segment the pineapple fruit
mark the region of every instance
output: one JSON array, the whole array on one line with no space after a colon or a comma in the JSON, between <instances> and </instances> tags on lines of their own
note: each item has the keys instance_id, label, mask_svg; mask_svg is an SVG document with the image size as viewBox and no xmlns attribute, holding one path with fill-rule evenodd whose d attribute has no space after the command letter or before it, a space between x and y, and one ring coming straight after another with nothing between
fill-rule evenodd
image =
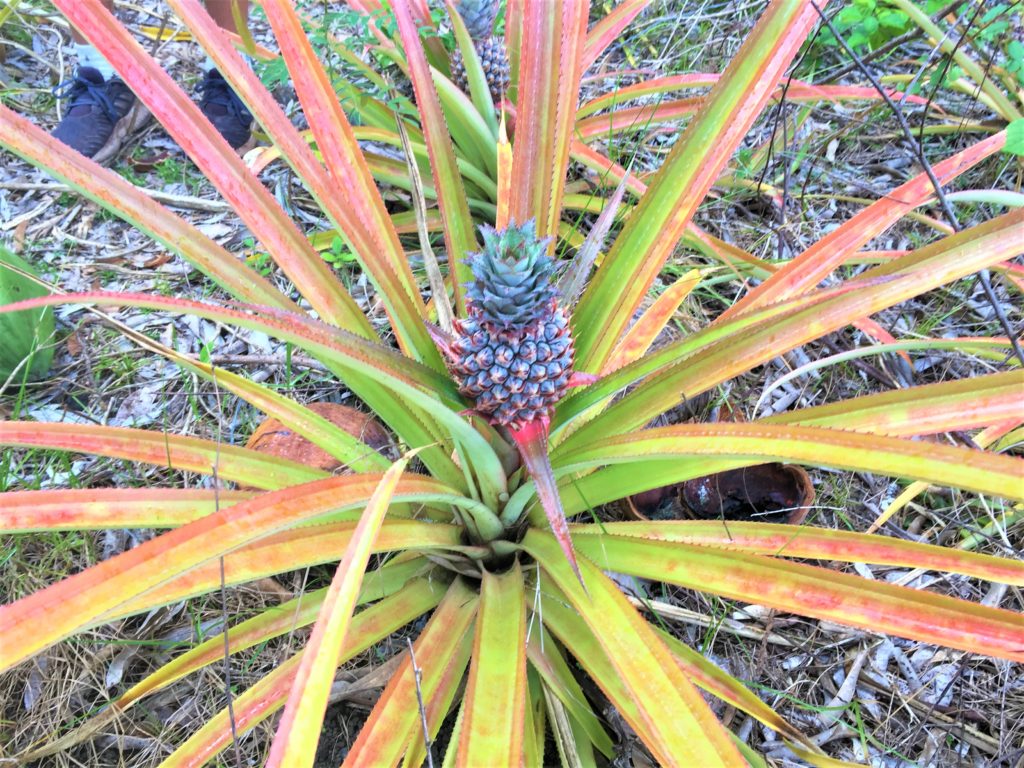
<instances>
[{"instance_id":1,"label":"pineapple fruit","mask_svg":"<svg viewBox=\"0 0 1024 768\"><path fill-rule=\"evenodd\" d=\"M510 79L510 65L503 40L492 35L494 23L498 8L497 0L460 0L456 4L457 11L463 20L472 39L486 78L492 100L496 103L500 102L509 85ZM469 93L469 83L461 50L456 49L451 60L452 81L465 93Z\"/></svg>"},{"instance_id":2,"label":"pineapple fruit","mask_svg":"<svg viewBox=\"0 0 1024 768\"><path fill-rule=\"evenodd\" d=\"M515 432L538 420L546 424L554 404L571 388L593 378L572 373L574 350L566 311L558 305L556 289L552 283L555 262L546 254L550 238L538 239L533 221L499 231L487 226L481 228L484 244L482 251L470 255L469 262L474 279L467 287L467 318L454 320L452 337L438 340L461 393L475 402L475 411L488 417L493 424L504 426Z\"/></svg>"}]
</instances>

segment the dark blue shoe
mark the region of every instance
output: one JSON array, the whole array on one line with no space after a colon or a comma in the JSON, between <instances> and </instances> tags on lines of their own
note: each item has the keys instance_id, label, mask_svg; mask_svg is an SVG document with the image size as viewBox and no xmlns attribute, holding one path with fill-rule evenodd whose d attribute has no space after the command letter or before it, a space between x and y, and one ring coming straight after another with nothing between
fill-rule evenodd
<instances>
[{"instance_id":1,"label":"dark blue shoe","mask_svg":"<svg viewBox=\"0 0 1024 768\"><path fill-rule=\"evenodd\" d=\"M128 134L142 125L149 114L129 88L116 76L106 80L98 70L92 67L79 67L73 79L60 84L54 91L55 95L68 100L64 117L51 134L58 140L103 165L114 157Z\"/></svg>"},{"instance_id":2,"label":"dark blue shoe","mask_svg":"<svg viewBox=\"0 0 1024 768\"><path fill-rule=\"evenodd\" d=\"M216 69L210 69L196 89L202 94L199 104L202 112L234 149L239 150L247 147L252 140L251 127L253 120L252 115L228 83Z\"/></svg>"}]
</instances>

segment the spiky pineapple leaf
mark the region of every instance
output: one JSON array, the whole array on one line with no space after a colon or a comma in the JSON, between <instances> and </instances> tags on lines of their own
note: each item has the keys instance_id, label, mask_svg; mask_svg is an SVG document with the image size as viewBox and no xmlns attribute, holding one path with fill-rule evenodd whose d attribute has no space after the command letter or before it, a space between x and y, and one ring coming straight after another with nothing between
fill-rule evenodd
<instances>
[{"instance_id":1,"label":"spiky pineapple leaf","mask_svg":"<svg viewBox=\"0 0 1024 768\"><path fill-rule=\"evenodd\" d=\"M579 135L586 139L630 129L634 130L663 122L690 116L700 109L702 97L662 101L645 106L616 109L620 104L646 97L694 88L713 87L722 77L716 73L687 73L649 79L599 96L582 105L577 112ZM850 86L816 85L790 78L772 96L776 101L784 97L787 102L804 102L869 100L874 101L881 100L881 95L872 86ZM921 105L929 103L926 97L887 90L889 97ZM601 110L615 110L612 114L592 119L588 117ZM604 122L604 130L600 130L602 118Z\"/></svg>"},{"instance_id":2,"label":"spiky pineapple leaf","mask_svg":"<svg viewBox=\"0 0 1024 768\"><path fill-rule=\"evenodd\" d=\"M243 584L299 568L330 563L336 560L336 553L345 550L357 523L350 519L338 522L322 523L305 531L301 526L253 542L225 555L221 574L220 561L209 561L123 602L108 612L95 618L90 625L104 623L214 591L220 587ZM392 551L412 546L435 553L445 551L480 556L480 548L466 547L457 542L458 529L452 526L397 519L388 521L379 535L376 544L380 551ZM330 519L358 517L355 509L345 514L333 514ZM405 487L398 494L404 498L410 495Z\"/></svg>"},{"instance_id":3,"label":"spiky pineapple leaf","mask_svg":"<svg viewBox=\"0 0 1024 768\"><path fill-rule=\"evenodd\" d=\"M161 355L232 393L269 416L277 419L288 429L303 437L335 458L351 471L386 471L391 464L389 460L361 440L304 405L271 389L225 369L218 368L183 354L150 338L122 323L111 320L122 334L144 348Z\"/></svg>"},{"instance_id":4,"label":"spiky pineapple leaf","mask_svg":"<svg viewBox=\"0 0 1024 768\"><path fill-rule=\"evenodd\" d=\"M548 449L548 424L546 416L530 421L520 429L510 430L526 468L533 482L533 487L543 509L550 527L566 559L582 586L583 578L577 563L568 526L562 506L561 497L552 469ZM515 524L517 520L508 518L508 508L503 514L503 519L507 525Z\"/></svg>"},{"instance_id":5,"label":"spiky pineapple leaf","mask_svg":"<svg viewBox=\"0 0 1024 768\"><path fill-rule=\"evenodd\" d=\"M700 279L699 270L691 270L670 285L638 319L625 334L607 361L603 373L612 372L639 359L645 354L674 316L685 299L698 284Z\"/></svg>"},{"instance_id":6,"label":"spiky pineapple leaf","mask_svg":"<svg viewBox=\"0 0 1024 768\"><path fill-rule=\"evenodd\" d=\"M243 162L203 115L198 106L113 16L103 8L70 0L57 0L56 5L70 22L98 48L136 94L221 193L323 319L356 332L371 333L369 323L352 298L308 242L293 220L287 216L273 196L248 170Z\"/></svg>"},{"instance_id":7,"label":"spiky pineapple leaf","mask_svg":"<svg viewBox=\"0 0 1024 768\"><path fill-rule=\"evenodd\" d=\"M164 768L200 768L233 743L234 734L246 731L284 707L305 651L301 651L280 664L232 701L231 709L225 708L209 720L161 764ZM391 597L385 599L355 616L336 663L339 666L395 632L399 628L434 608L446 594L445 590L413 584Z\"/></svg>"},{"instance_id":8,"label":"spiky pineapple leaf","mask_svg":"<svg viewBox=\"0 0 1024 768\"><path fill-rule=\"evenodd\" d=\"M782 75L818 18L816 9L801 0L780 0L770 3L726 71L670 153L637 209L614 243L579 304L574 317L579 368L590 373L600 371L663 264L675 248L695 210L770 97Z\"/></svg>"},{"instance_id":9,"label":"spiky pineapple leaf","mask_svg":"<svg viewBox=\"0 0 1024 768\"><path fill-rule=\"evenodd\" d=\"M354 475L321 480L263 495L218 511L153 539L35 593L0 608L0 624L5 641L4 669L11 666L116 610L130 600L173 579L259 538L326 514L348 503L365 503L381 478L377 475Z\"/></svg>"},{"instance_id":10,"label":"spiky pineapple leaf","mask_svg":"<svg viewBox=\"0 0 1024 768\"><path fill-rule=\"evenodd\" d=\"M111 702L102 710L69 733L19 756L23 762L31 762L79 744L110 724L142 699L158 692L198 670L223 660L226 643L232 655L314 623L326 592L325 587L269 608L257 615L233 626L228 630L226 642L222 634L211 637L155 670ZM374 607L355 615L351 629L351 637L390 631L395 622L408 615L410 605L418 612L424 595L432 595L439 601L445 589L445 579L418 578L429 565L423 558L415 558L395 566L386 566L368 573L358 599L358 605L380 600ZM348 640L343 655L359 651L359 643Z\"/></svg>"},{"instance_id":11,"label":"spiky pineapple leaf","mask_svg":"<svg viewBox=\"0 0 1024 768\"><path fill-rule=\"evenodd\" d=\"M589 0L578 0L559 4L525 3L522 9L519 68L518 72L516 132L514 143L510 208L511 220L521 222L533 219L537 222L538 235L544 237L556 234L561 211L575 108L578 100Z\"/></svg>"},{"instance_id":12,"label":"spiky pineapple leaf","mask_svg":"<svg viewBox=\"0 0 1024 768\"><path fill-rule=\"evenodd\" d=\"M352 623L352 616L373 546L398 484L414 452L405 454L384 473L367 503L325 595L275 734L267 761L268 768L312 767L338 659Z\"/></svg>"},{"instance_id":13,"label":"spiky pineapple leaf","mask_svg":"<svg viewBox=\"0 0 1024 768\"><path fill-rule=\"evenodd\" d=\"M573 526L572 531L576 537L603 534L656 541L674 542L715 547L725 550L785 558L831 560L850 563L855 562L956 573L1000 583L1024 586L1024 563L1014 560L890 537L835 529L739 521L697 520L621 522Z\"/></svg>"},{"instance_id":14,"label":"spiky pineapple leaf","mask_svg":"<svg viewBox=\"0 0 1024 768\"><path fill-rule=\"evenodd\" d=\"M1024 615L1007 610L991 608L963 600L770 557L671 542L641 541L616 537L584 537L577 544L601 568L655 580L850 626L1016 661L1024 661Z\"/></svg>"},{"instance_id":15,"label":"spiky pineapple leaf","mask_svg":"<svg viewBox=\"0 0 1024 768\"><path fill-rule=\"evenodd\" d=\"M628 25L650 4L650 0L626 0L620 3L591 28L588 32L581 58L581 65L584 72L588 70L611 44L617 40Z\"/></svg>"},{"instance_id":16,"label":"spiky pineapple leaf","mask_svg":"<svg viewBox=\"0 0 1024 768\"><path fill-rule=\"evenodd\" d=\"M522 764L524 752L524 731L526 715L526 605L524 599L523 572L516 563L502 574L483 573L472 658L466 690L466 708L457 756L457 766L464 768L483 765L507 768L516 768Z\"/></svg>"},{"instance_id":17,"label":"spiky pineapple leaf","mask_svg":"<svg viewBox=\"0 0 1024 768\"><path fill-rule=\"evenodd\" d=\"M343 370L356 373L400 394L402 398L389 397L399 403L410 402L432 413L435 420L470 449L484 498L495 508L498 495L505 486L505 472L484 436L460 417L461 401L450 379L384 346L375 344L325 325L305 316L273 312L264 307L244 307L257 314L203 303L148 295L97 292L98 293L41 297L59 303L81 302L100 305L136 306L192 314L263 331L321 355ZM440 478L460 488L464 487L465 477L446 454L437 447L427 447L421 455L426 464L431 453L440 460L430 468ZM0 307L0 313L31 307L28 301Z\"/></svg>"},{"instance_id":18,"label":"spiky pineapple leaf","mask_svg":"<svg viewBox=\"0 0 1024 768\"><path fill-rule=\"evenodd\" d=\"M492 97L476 46L458 10L458 5L450 0L446 0L445 4L470 90L470 96L478 112L487 123L496 139L499 127L495 112L496 105Z\"/></svg>"},{"instance_id":19,"label":"spiky pineapple leaf","mask_svg":"<svg viewBox=\"0 0 1024 768\"><path fill-rule=\"evenodd\" d=\"M255 496L255 491L143 488L99 488L95 489L57 489L38 491L5 491L3 498L3 511L0 515L0 531L5 533L130 528L175 528L211 513L219 506L227 507Z\"/></svg>"},{"instance_id":20,"label":"spiky pineapple leaf","mask_svg":"<svg viewBox=\"0 0 1024 768\"><path fill-rule=\"evenodd\" d=\"M189 471L207 475L217 474L220 478L263 489L272 490L326 477L328 473L289 460L267 455L253 450L202 439L148 430L87 424L0 421L0 445L54 449L126 459L180 471Z\"/></svg>"},{"instance_id":21,"label":"spiky pineapple leaf","mask_svg":"<svg viewBox=\"0 0 1024 768\"><path fill-rule=\"evenodd\" d=\"M435 693L453 671L460 680L468 662L473 640L472 630L479 609L479 594L458 577L449 588L444 598L414 643L416 663L423 673L420 686L424 701L431 701ZM399 667L391 677L351 747L343 764L344 768L374 768L381 765L395 765L413 740L414 734L421 729L415 678L410 657L406 653Z\"/></svg>"},{"instance_id":22,"label":"spiky pineapple leaf","mask_svg":"<svg viewBox=\"0 0 1024 768\"><path fill-rule=\"evenodd\" d=\"M325 71L302 28L301 20L289 4L274 4L266 13L293 79L328 175L324 176L318 164L308 173L317 172L330 183L319 203L347 235L364 270L374 283L387 309L400 345L409 355L438 370L443 366L422 327L425 310L415 279L387 213L383 199L372 178L364 156L333 87L331 78ZM271 98L265 89L258 89L262 98Z\"/></svg>"},{"instance_id":23,"label":"spiky pineapple leaf","mask_svg":"<svg viewBox=\"0 0 1024 768\"><path fill-rule=\"evenodd\" d=\"M48 172L91 200L146 234L169 250L180 255L222 287L243 300L277 307L284 310L297 311L297 306L255 271L186 221L172 213L113 171L103 168L77 152L68 152L63 145L40 128L0 103L0 146L20 156L34 165L46 168ZM353 314L353 327L360 327L358 318ZM369 333L369 324L363 326Z\"/></svg>"},{"instance_id":24,"label":"spiky pineapple leaf","mask_svg":"<svg viewBox=\"0 0 1024 768\"><path fill-rule=\"evenodd\" d=\"M551 616L545 613L546 603L542 600L534 602L534 608L539 610L541 620L539 628L532 630L527 643L527 656L532 668L539 674L548 690L559 699L568 714L586 734L589 742L608 758L613 756L613 744L600 719L594 712L560 649L545 626ZM588 640L595 642L590 634L583 629L577 629L572 632L583 641ZM534 580L534 585L539 594L539 584ZM575 620L582 622L576 615Z\"/></svg>"},{"instance_id":25,"label":"spiky pineapple leaf","mask_svg":"<svg viewBox=\"0 0 1024 768\"><path fill-rule=\"evenodd\" d=\"M682 672L660 638L628 602L615 584L587 559L581 558L578 563L588 587L585 591L566 561L556 540L548 534L530 528L520 546L539 563L545 575L540 588L542 592L568 602L584 620L589 631L597 640L614 670L611 686L622 686L633 700L633 706L620 709L662 765L740 766L744 764L728 734L712 713L701 696ZM598 678L597 683L604 688L607 680ZM612 699L619 706L621 697Z\"/></svg>"},{"instance_id":26,"label":"spiky pineapple leaf","mask_svg":"<svg viewBox=\"0 0 1024 768\"><path fill-rule=\"evenodd\" d=\"M934 196L934 187L927 173L922 172L859 212L841 226L826 234L803 252L786 263L770 278L749 292L723 312L717 322L790 297L811 289L853 253L881 234L905 215ZM932 166L931 170L940 183L946 184L998 151L1005 143L1007 134L1003 130Z\"/></svg>"},{"instance_id":27,"label":"spiky pineapple leaf","mask_svg":"<svg viewBox=\"0 0 1024 768\"><path fill-rule=\"evenodd\" d=\"M1024 370L1017 369L965 379L941 382L857 397L842 401L777 414L764 419L765 423L819 426L900 436L918 436L977 428L1020 417L1024 410ZM1005 359L1005 351L1000 360Z\"/></svg>"},{"instance_id":28,"label":"spiky pineapple leaf","mask_svg":"<svg viewBox=\"0 0 1024 768\"><path fill-rule=\"evenodd\" d=\"M838 289L822 289L707 328L661 350L560 402L553 429L556 433L560 424L641 378L637 373L659 371L569 437L558 450L604 435L639 428L655 416L680 402L680 393L691 397L796 347L838 329L855 320L1009 258L1019 252L1019 243L1024 234L1024 210L1014 211L942 239L843 283Z\"/></svg>"},{"instance_id":29,"label":"spiky pineapple leaf","mask_svg":"<svg viewBox=\"0 0 1024 768\"><path fill-rule=\"evenodd\" d=\"M758 461L784 461L893 475L924 480L1001 497L1024 500L1024 488L1019 482L1024 460L1008 456L966 448L821 427L768 424L762 422L687 424L656 428L606 438L561 454L554 463L559 470L580 469L621 462L639 464L645 461L677 457L715 456Z\"/></svg>"},{"instance_id":30,"label":"spiky pineapple leaf","mask_svg":"<svg viewBox=\"0 0 1024 768\"><path fill-rule=\"evenodd\" d=\"M462 287L470 278L464 258L476 245L474 227L451 139L419 34L406 0L396 0L394 7L399 32L408 62L426 145L429 151L430 164L442 219L456 308L461 313L466 312ZM493 123L493 108L489 114Z\"/></svg>"}]
</instances>

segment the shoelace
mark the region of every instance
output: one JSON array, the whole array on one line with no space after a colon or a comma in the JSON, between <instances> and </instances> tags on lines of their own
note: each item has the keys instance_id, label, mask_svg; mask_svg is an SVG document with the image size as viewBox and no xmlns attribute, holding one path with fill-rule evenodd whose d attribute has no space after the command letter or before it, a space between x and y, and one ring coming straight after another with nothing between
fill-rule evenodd
<instances>
[{"instance_id":1,"label":"shoelace","mask_svg":"<svg viewBox=\"0 0 1024 768\"><path fill-rule=\"evenodd\" d=\"M106 91L107 83L98 84L82 77L76 73L74 77L59 84L51 90L57 98L67 98L71 99L67 112L79 106L90 105L96 105L100 106L112 123L116 123L118 119L116 110Z\"/></svg>"},{"instance_id":2,"label":"shoelace","mask_svg":"<svg viewBox=\"0 0 1024 768\"><path fill-rule=\"evenodd\" d=\"M197 85L196 90L203 94L203 101L208 104L213 104L223 107L242 124L247 124L252 121L252 115L225 79L208 76Z\"/></svg>"}]
</instances>

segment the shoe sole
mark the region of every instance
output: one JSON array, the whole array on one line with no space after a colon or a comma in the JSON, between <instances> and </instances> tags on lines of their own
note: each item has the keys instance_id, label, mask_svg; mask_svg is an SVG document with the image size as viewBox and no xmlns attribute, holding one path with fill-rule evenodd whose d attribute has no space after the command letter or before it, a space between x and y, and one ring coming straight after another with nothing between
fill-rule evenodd
<instances>
[{"instance_id":1,"label":"shoe sole","mask_svg":"<svg viewBox=\"0 0 1024 768\"><path fill-rule=\"evenodd\" d=\"M124 142L125 138L145 125L152 117L150 112L141 101L137 100L127 114L116 123L110 136L105 144L93 155L92 159L99 164L105 166L116 156Z\"/></svg>"},{"instance_id":2,"label":"shoe sole","mask_svg":"<svg viewBox=\"0 0 1024 768\"><path fill-rule=\"evenodd\" d=\"M256 146L257 142L256 136L251 133L249 138L246 142L235 149L235 152L241 157Z\"/></svg>"}]
</instances>

